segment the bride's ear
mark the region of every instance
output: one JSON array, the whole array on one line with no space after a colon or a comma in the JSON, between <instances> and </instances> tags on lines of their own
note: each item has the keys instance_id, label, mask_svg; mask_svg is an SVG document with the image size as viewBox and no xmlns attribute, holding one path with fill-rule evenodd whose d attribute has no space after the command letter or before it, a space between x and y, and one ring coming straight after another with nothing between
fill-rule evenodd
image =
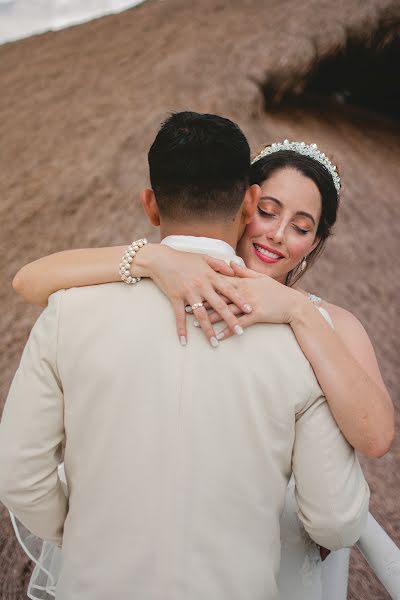
<instances>
[{"instance_id":1,"label":"bride's ear","mask_svg":"<svg viewBox=\"0 0 400 600\"><path fill-rule=\"evenodd\" d=\"M146 188L141 192L140 199L148 219L151 224L155 226L160 226L160 217L158 208L155 197L154 191L150 188Z\"/></svg>"},{"instance_id":2,"label":"bride's ear","mask_svg":"<svg viewBox=\"0 0 400 600\"><path fill-rule=\"evenodd\" d=\"M247 189L242 207L242 213L243 223L247 225L247 224L251 222L254 217L257 207L259 201L261 196L261 190L260 185L254 184Z\"/></svg>"}]
</instances>

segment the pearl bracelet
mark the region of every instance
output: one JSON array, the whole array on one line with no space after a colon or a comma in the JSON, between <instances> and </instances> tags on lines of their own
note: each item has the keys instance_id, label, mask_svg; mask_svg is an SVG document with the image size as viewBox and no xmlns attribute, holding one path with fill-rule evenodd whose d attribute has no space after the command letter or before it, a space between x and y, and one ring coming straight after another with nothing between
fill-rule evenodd
<instances>
[{"instance_id":1,"label":"pearl bracelet","mask_svg":"<svg viewBox=\"0 0 400 600\"><path fill-rule=\"evenodd\" d=\"M122 258L122 260L119 266L119 273L122 281L128 284L134 284L141 280L141 277L132 277L130 273L131 264L134 258L141 247L147 245L147 239L144 238L134 241L129 245Z\"/></svg>"}]
</instances>

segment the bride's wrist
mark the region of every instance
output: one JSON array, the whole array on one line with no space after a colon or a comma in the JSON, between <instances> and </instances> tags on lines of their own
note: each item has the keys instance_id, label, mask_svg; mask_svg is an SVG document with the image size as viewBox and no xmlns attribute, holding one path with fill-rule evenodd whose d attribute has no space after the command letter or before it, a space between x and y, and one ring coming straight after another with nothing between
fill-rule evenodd
<instances>
[{"instance_id":1,"label":"bride's wrist","mask_svg":"<svg viewBox=\"0 0 400 600\"><path fill-rule=\"evenodd\" d=\"M141 248L140 249L134 258L132 262L130 271L132 276L137 277L152 277L153 272L152 267L155 263L157 254L157 248L160 244L153 244L149 243Z\"/></svg>"},{"instance_id":2,"label":"bride's wrist","mask_svg":"<svg viewBox=\"0 0 400 600\"><path fill-rule=\"evenodd\" d=\"M313 303L305 296L299 292L295 292L299 295L298 296L291 312L289 324L293 329L300 327L305 327L309 325L315 315L315 307Z\"/></svg>"}]
</instances>

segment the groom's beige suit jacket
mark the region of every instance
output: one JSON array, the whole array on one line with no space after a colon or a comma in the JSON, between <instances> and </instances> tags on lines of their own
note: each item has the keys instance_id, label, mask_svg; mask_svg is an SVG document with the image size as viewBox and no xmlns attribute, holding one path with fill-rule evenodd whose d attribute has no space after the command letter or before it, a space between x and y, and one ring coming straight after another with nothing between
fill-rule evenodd
<instances>
[{"instance_id":1,"label":"groom's beige suit jacket","mask_svg":"<svg viewBox=\"0 0 400 600\"><path fill-rule=\"evenodd\" d=\"M275 598L280 555L279 519L289 477L294 470L300 519L315 542L332 549L353 544L359 538L367 516L369 492L357 459L334 422L312 370L288 325L256 325L212 349L201 331L189 324L188 345L182 348L177 338L174 315L169 302L149 279L134 286L118 283L74 289L54 294L33 329L11 387L0 428L0 498L34 534L63 546L63 565L56 600L269 600ZM63 442L65 446L65 468L70 495L67 502L56 474Z\"/></svg>"}]
</instances>

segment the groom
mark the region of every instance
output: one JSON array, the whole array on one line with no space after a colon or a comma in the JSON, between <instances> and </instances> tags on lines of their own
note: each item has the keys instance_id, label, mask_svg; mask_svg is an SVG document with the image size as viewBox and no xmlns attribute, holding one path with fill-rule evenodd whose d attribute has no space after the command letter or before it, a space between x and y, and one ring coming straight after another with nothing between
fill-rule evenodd
<instances>
[{"instance_id":1,"label":"groom","mask_svg":"<svg viewBox=\"0 0 400 600\"><path fill-rule=\"evenodd\" d=\"M293 469L296 481L299 516L313 540L330 549L353 544L361 534L368 510L368 489L352 449L346 443L331 417L317 380L287 325L253 325L243 336L230 339L213 351L200 331L190 325L190 344L182 347L176 339L174 314L168 301L150 279L136 285L110 284L62 291L53 295L32 331L10 391L0 428L0 498L34 534L63 546L63 562L56 600L128 600L274 600L280 552L279 521L288 480ZM258 186L249 187L250 152L246 139L235 123L217 116L184 112L172 115L162 126L148 154L153 191L143 193L145 209L152 223L160 223L162 236L186 249L233 259L236 241L255 212L259 193ZM57 473L63 443L69 500L65 499Z\"/></svg>"}]
</instances>

